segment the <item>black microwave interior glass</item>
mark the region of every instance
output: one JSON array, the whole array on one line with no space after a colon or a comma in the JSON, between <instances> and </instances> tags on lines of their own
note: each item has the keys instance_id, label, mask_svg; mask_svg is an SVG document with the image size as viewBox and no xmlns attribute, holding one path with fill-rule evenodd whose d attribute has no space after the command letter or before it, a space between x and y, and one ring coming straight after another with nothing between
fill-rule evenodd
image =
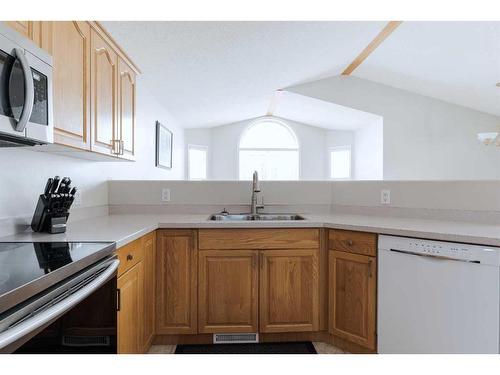
<instances>
[{"instance_id":1,"label":"black microwave interior glass","mask_svg":"<svg viewBox=\"0 0 500 375\"><path fill-rule=\"evenodd\" d=\"M19 119L24 105L24 88L25 90L23 71L20 63L12 56L4 51L0 50L0 115L6 116ZM48 125L48 80L46 76L35 69L31 68L34 87L34 96L33 111L29 121L35 123L42 125Z\"/></svg>"}]
</instances>

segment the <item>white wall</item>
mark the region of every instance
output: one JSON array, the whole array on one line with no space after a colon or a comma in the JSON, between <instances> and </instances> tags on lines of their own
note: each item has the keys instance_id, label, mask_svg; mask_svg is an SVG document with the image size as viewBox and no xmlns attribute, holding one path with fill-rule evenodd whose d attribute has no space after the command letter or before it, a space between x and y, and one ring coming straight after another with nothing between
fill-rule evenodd
<instances>
[{"instance_id":1,"label":"white wall","mask_svg":"<svg viewBox=\"0 0 500 375\"><path fill-rule=\"evenodd\" d=\"M42 192L47 178L55 175L68 176L72 179L73 185L78 187L82 192L82 202L81 207L91 207L106 206L108 202L107 180L132 178L140 180L151 179L184 179L184 137L183 130L176 121L169 113L148 91L143 85L139 75L137 85L137 105L136 140L137 162L94 162L40 152L31 151L27 148L0 148L0 218L30 216L32 215L38 196ZM173 169L167 170L155 167L155 123L157 119L174 132Z\"/></svg>"},{"instance_id":2,"label":"white wall","mask_svg":"<svg viewBox=\"0 0 500 375\"><path fill-rule=\"evenodd\" d=\"M216 180L238 180L238 146L241 134L255 118L234 123L207 129L187 129L185 138L186 144L197 144L209 146L210 159L209 164L210 178ZM329 130L296 122L286 119L282 119L292 128L298 138L300 150L300 180L324 180L329 178L329 164L328 151L330 147L341 145L353 145L354 139L354 132L348 131Z\"/></svg>"},{"instance_id":3,"label":"white wall","mask_svg":"<svg viewBox=\"0 0 500 375\"><path fill-rule=\"evenodd\" d=\"M497 130L500 124L500 118L442 101L351 76L338 76L324 79L292 87L286 90L383 116L384 122L384 163L383 167L384 179L430 179L434 180L451 179L471 180L476 179L500 179L500 149L493 147L485 147L477 141L477 132Z\"/></svg>"}]
</instances>

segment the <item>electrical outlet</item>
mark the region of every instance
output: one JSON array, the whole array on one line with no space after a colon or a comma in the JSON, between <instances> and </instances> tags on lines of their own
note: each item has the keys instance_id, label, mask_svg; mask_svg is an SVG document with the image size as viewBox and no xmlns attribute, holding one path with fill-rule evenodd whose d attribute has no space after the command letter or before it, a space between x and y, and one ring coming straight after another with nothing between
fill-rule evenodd
<instances>
[{"instance_id":1,"label":"electrical outlet","mask_svg":"<svg viewBox=\"0 0 500 375\"><path fill-rule=\"evenodd\" d=\"M171 196L170 189L166 188L163 188L161 194L161 200L165 202L169 202L171 200Z\"/></svg>"},{"instance_id":2,"label":"electrical outlet","mask_svg":"<svg viewBox=\"0 0 500 375\"><path fill-rule=\"evenodd\" d=\"M82 202L82 192L81 190L77 190L75 194L75 197L73 203L74 206L81 206Z\"/></svg>"},{"instance_id":3,"label":"electrical outlet","mask_svg":"<svg viewBox=\"0 0 500 375\"><path fill-rule=\"evenodd\" d=\"M384 190L381 190L381 204L384 205L388 205L391 203L390 190L386 189L382 189Z\"/></svg>"}]
</instances>

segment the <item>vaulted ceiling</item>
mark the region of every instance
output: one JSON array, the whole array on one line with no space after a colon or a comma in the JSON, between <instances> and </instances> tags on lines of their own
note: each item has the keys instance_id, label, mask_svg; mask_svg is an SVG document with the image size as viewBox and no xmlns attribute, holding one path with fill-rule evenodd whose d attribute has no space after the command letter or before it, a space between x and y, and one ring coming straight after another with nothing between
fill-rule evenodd
<instances>
[{"instance_id":1,"label":"vaulted ceiling","mask_svg":"<svg viewBox=\"0 0 500 375\"><path fill-rule=\"evenodd\" d=\"M276 90L340 74L377 35L387 22L134 22L114 22L102 22L110 33L124 48L143 71L142 80L185 128L218 126L266 114ZM404 22L351 74L356 76L491 113L500 115L500 88L494 85L500 81L500 22ZM291 102L282 104L295 121L327 124L332 108L323 110L304 98L303 107L318 109L311 117L299 111L301 98L290 96ZM280 110L278 102L277 115Z\"/></svg>"}]
</instances>

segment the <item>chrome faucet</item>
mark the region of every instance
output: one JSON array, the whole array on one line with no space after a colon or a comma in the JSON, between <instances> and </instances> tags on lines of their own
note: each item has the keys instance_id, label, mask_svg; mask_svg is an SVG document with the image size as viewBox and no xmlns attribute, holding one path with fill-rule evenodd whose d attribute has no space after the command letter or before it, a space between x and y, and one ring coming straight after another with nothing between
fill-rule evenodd
<instances>
[{"instance_id":1,"label":"chrome faucet","mask_svg":"<svg viewBox=\"0 0 500 375\"><path fill-rule=\"evenodd\" d=\"M253 215L257 215L259 209L263 209L264 207L264 200L262 196L262 204L258 205L258 196L257 194L261 191L260 189L258 177L258 172L254 170L253 177L252 189L251 204L251 214Z\"/></svg>"}]
</instances>

